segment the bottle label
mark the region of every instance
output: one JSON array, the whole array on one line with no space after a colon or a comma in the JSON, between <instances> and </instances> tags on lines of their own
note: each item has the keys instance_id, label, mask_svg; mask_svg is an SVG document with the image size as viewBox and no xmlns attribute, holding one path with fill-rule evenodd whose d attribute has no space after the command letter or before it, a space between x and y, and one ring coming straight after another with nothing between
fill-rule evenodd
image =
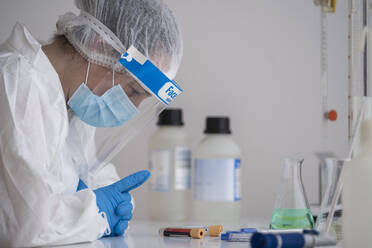
<instances>
[{"instance_id":1,"label":"bottle label","mask_svg":"<svg viewBox=\"0 0 372 248\"><path fill-rule=\"evenodd\" d=\"M191 176L191 152L189 148L180 147L176 147L174 151L174 157L172 157L173 150L152 150L150 154L150 161L149 168L151 172L150 182L149 183L150 190L155 191L167 192L170 191L171 183L171 166L174 166L174 190L186 190L190 189L191 183L190 174Z\"/></svg>"},{"instance_id":2,"label":"bottle label","mask_svg":"<svg viewBox=\"0 0 372 248\"><path fill-rule=\"evenodd\" d=\"M186 190L190 189L191 185L191 152L189 148L179 147L178 146L175 150L175 166L174 189L177 190Z\"/></svg>"},{"instance_id":3,"label":"bottle label","mask_svg":"<svg viewBox=\"0 0 372 248\"><path fill-rule=\"evenodd\" d=\"M241 197L240 171L241 165L240 159L195 159L194 182L194 191L193 196L195 200L206 201L239 201Z\"/></svg>"},{"instance_id":4,"label":"bottle label","mask_svg":"<svg viewBox=\"0 0 372 248\"><path fill-rule=\"evenodd\" d=\"M152 150L150 153L150 159L149 168L151 172L151 176L149 182L149 184L150 190L155 191L169 191L170 185L170 177L171 155L171 151L169 150Z\"/></svg>"}]
</instances>

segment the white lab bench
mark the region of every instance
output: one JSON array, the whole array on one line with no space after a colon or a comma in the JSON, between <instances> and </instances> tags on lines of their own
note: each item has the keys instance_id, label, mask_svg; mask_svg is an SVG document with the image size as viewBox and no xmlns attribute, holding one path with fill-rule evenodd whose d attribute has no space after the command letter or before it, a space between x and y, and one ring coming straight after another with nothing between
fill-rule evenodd
<instances>
[{"instance_id":1,"label":"white lab bench","mask_svg":"<svg viewBox=\"0 0 372 248\"><path fill-rule=\"evenodd\" d=\"M130 222L130 227L127 231L124 237L116 237L104 238L92 243L77 244L77 245L62 246L62 247L81 248L150 248L154 247L156 248L161 247L178 248L176 247L185 248L231 248L250 247L248 242L235 242L221 241L219 237L209 237L207 236L203 239L195 239L179 237L161 237L158 233L159 228L163 227L179 225L181 224L148 221L140 220L134 220ZM225 231L228 230L237 230L242 227L256 227L263 228L267 226L268 220L259 219L242 220L237 223L223 223ZM183 225L195 225L195 223L181 223ZM339 248L342 246L331 246L334 248Z\"/></svg>"}]
</instances>

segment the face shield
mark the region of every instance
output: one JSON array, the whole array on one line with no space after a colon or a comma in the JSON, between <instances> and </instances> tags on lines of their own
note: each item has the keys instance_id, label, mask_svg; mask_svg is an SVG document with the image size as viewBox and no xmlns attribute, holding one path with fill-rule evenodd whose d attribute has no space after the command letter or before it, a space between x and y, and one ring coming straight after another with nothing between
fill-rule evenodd
<instances>
[{"instance_id":1,"label":"face shield","mask_svg":"<svg viewBox=\"0 0 372 248\"><path fill-rule=\"evenodd\" d=\"M70 41L78 51L89 61L86 79L71 97L68 103L71 107L69 111L70 123L70 130L67 143L69 152L83 180L89 184L88 174L94 173L102 168L140 131L147 125L169 104L183 91L175 82L170 79L145 56L133 46L126 49L111 31L89 14L84 13L76 18L80 18L81 25L90 25L90 34L91 44L88 51L83 51L80 46ZM98 65L102 66L102 72L90 73L91 62L93 66ZM75 20L74 28L78 31ZM70 40L68 32L65 36Z\"/></svg>"}]
</instances>

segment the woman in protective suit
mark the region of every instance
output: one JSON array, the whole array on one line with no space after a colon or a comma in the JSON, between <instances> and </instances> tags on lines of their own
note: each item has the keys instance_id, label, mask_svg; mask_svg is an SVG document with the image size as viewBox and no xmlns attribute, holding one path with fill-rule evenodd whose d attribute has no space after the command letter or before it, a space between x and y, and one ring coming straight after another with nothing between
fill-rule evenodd
<instances>
[{"instance_id":1,"label":"woman in protective suit","mask_svg":"<svg viewBox=\"0 0 372 248\"><path fill-rule=\"evenodd\" d=\"M51 44L43 46L32 36L25 26L16 24L9 39L0 46L0 235L0 246L32 246L65 244L92 241L104 236L123 235L132 216L131 190L141 185L151 174L147 171L141 171L120 180L110 160L142 128L181 90L172 80L178 69L182 55L182 37L172 11L160 0L75 0L80 11L79 15L68 13L60 17L57 23L57 36Z\"/></svg>"}]
</instances>

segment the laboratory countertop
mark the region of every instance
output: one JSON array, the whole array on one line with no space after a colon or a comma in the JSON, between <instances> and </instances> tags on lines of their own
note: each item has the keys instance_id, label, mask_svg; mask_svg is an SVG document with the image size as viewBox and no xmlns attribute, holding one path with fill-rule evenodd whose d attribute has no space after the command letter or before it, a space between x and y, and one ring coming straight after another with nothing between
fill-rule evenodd
<instances>
[{"instance_id":1,"label":"laboratory countertop","mask_svg":"<svg viewBox=\"0 0 372 248\"><path fill-rule=\"evenodd\" d=\"M104 238L91 243L87 243L65 246L59 246L57 247L86 248L149 248L153 247L158 248L158 247L187 248L187 247L194 248L231 248L250 247L249 242L235 242L221 241L219 237L209 237L207 236L203 239L195 239L179 237L161 237L158 232L159 228L170 226L190 225L201 224L199 223L181 223L173 224L175 223L158 222L139 220L132 220L129 229L126 233L125 236L117 237ZM267 223L261 219L257 219L255 220L242 220L237 223L224 223L224 231L229 230L238 230L243 227L251 227L266 228L262 223ZM343 246L327 246L334 248L340 248Z\"/></svg>"}]
</instances>

